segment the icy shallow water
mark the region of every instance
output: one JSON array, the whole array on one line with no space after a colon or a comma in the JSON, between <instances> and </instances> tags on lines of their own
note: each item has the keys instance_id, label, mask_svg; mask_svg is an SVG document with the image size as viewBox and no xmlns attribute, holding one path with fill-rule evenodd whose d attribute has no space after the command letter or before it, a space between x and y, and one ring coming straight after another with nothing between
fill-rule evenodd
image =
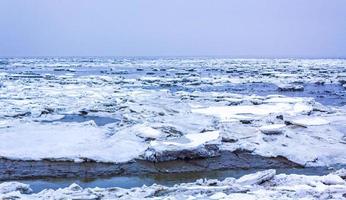
<instances>
[{"instance_id":1,"label":"icy shallow water","mask_svg":"<svg viewBox=\"0 0 346 200\"><path fill-rule=\"evenodd\" d=\"M346 196L346 170L342 169L320 176L292 174L280 174L274 169L262 171L244 175L238 178L228 177L223 180L211 179L199 179L193 182L176 184L172 186L166 186L158 184L154 184L150 186L134 187L129 189L117 187L99 188L100 187L88 188L84 188L79 185L74 183L67 187L56 189L45 189L37 193L34 192L30 185L18 182L10 182L0 183L0 198L9 199L96 199L192 199L326 199L344 199Z\"/></svg>"},{"instance_id":2,"label":"icy shallow water","mask_svg":"<svg viewBox=\"0 0 346 200\"><path fill-rule=\"evenodd\" d=\"M186 183L190 182L194 182L199 179L205 179L203 178L223 180L228 177L238 178L244 175L254 173L261 170L255 169L250 169L244 170L240 169L238 170L220 170L199 172L195 172L167 174L150 174L138 176L122 176L108 177L92 179L60 178L38 179L34 179L32 180L28 179L20 180L16 180L22 183L29 184L32 189L35 193L39 192L45 189L56 189L63 188L67 187L72 184L75 183L84 188L92 188L96 187L105 188L115 187L126 188L141 187L145 185L149 186L156 183L161 185L168 186L172 186L176 184ZM326 175L333 171L341 167L332 168L320 167L313 168L282 168L276 169L277 173L292 174L316 175L319 176Z\"/></svg>"}]
</instances>

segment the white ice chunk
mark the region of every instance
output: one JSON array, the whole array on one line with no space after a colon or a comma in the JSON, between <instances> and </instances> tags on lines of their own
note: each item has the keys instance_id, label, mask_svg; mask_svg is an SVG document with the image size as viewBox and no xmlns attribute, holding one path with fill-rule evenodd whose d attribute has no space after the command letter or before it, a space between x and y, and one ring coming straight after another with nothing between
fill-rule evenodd
<instances>
[{"instance_id":1,"label":"white ice chunk","mask_svg":"<svg viewBox=\"0 0 346 200\"><path fill-rule=\"evenodd\" d=\"M319 117L297 117L299 118L292 119L290 122L293 124L301 126L312 126L325 125L329 123L329 121L323 118Z\"/></svg>"},{"instance_id":2,"label":"white ice chunk","mask_svg":"<svg viewBox=\"0 0 346 200\"><path fill-rule=\"evenodd\" d=\"M204 108L200 108L192 109L192 112L202 114L215 116L220 118L221 121L233 121L238 119L244 119L266 116L272 113L285 113L289 114L294 115L301 112L305 112L313 108L300 103L293 104L287 103L276 103L272 104L250 105L228 106L213 106Z\"/></svg>"},{"instance_id":3,"label":"white ice chunk","mask_svg":"<svg viewBox=\"0 0 346 200\"><path fill-rule=\"evenodd\" d=\"M148 138L155 139L161 136L162 135L161 131L158 130L148 126L144 125L136 125L131 128L132 130L133 128L137 136L145 138Z\"/></svg>"},{"instance_id":4,"label":"white ice chunk","mask_svg":"<svg viewBox=\"0 0 346 200\"><path fill-rule=\"evenodd\" d=\"M273 169L269 169L271 170L262 171L252 174L245 175L237 179L236 183L244 185L248 185L259 184L269 180L273 178L276 174L276 170Z\"/></svg>"},{"instance_id":5,"label":"white ice chunk","mask_svg":"<svg viewBox=\"0 0 346 200\"><path fill-rule=\"evenodd\" d=\"M219 131L208 131L210 132L198 133L193 133L187 134L183 137L171 140L163 141L153 141L150 143L152 147L173 146L178 147L186 149L196 148L197 147L208 142L215 140L219 138Z\"/></svg>"},{"instance_id":6,"label":"white ice chunk","mask_svg":"<svg viewBox=\"0 0 346 200\"><path fill-rule=\"evenodd\" d=\"M266 125L259 128L260 131L265 134L279 134L283 133L283 128L287 125L283 124L273 124L269 125Z\"/></svg>"},{"instance_id":7,"label":"white ice chunk","mask_svg":"<svg viewBox=\"0 0 346 200\"><path fill-rule=\"evenodd\" d=\"M29 185L18 182L3 182L5 183L0 183L0 194L4 194L12 192L19 191L20 193L27 194L31 193L32 191Z\"/></svg>"}]
</instances>

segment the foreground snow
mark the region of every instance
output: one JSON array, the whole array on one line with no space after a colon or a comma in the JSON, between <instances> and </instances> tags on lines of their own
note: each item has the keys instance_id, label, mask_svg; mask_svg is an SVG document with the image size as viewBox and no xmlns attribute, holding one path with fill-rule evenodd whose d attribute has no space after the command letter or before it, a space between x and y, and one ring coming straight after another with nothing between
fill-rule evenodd
<instances>
[{"instance_id":1,"label":"foreground snow","mask_svg":"<svg viewBox=\"0 0 346 200\"><path fill-rule=\"evenodd\" d=\"M54 190L50 189L46 189L38 193L33 193L29 185L24 184L17 182L6 182L0 184L0 198L7 199L88 199L242 199L246 200L253 199L342 199L346 198L346 181L342 178L346 178L346 170L343 169L324 176L316 176L276 174L276 170L268 170L246 175L238 179L232 178L227 178L223 181L202 179L192 183L183 183L168 187L160 185L144 186L137 188L126 189L118 188L82 188L75 183L66 188Z\"/></svg>"}]
</instances>

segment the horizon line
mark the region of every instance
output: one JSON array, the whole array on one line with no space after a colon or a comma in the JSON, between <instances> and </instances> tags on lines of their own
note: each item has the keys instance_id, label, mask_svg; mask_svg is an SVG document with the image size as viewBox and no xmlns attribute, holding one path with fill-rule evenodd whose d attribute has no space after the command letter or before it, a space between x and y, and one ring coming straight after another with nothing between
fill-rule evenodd
<instances>
[{"instance_id":1,"label":"horizon line","mask_svg":"<svg viewBox=\"0 0 346 200\"><path fill-rule=\"evenodd\" d=\"M310 60L317 59L346 59L346 56L335 57L329 56L320 56L322 57L316 56L242 56L220 55L43 55L37 56L31 55L23 56L25 55L11 56L1 56L0 54L0 58L218 58L239 59L312 59Z\"/></svg>"}]
</instances>

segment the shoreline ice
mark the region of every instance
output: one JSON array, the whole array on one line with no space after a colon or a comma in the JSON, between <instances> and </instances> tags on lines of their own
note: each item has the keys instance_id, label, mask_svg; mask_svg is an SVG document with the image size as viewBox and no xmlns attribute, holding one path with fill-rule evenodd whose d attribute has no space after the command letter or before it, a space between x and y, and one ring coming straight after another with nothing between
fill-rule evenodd
<instances>
[{"instance_id":1,"label":"shoreline ice","mask_svg":"<svg viewBox=\"0 0 346 200\"><path fill-rule=\"evenodd\" d=\"M155 184L150 186L145 186L126 189L116 187L112 188L83 188L74 183L68 187L55 190L51 189L46 189L37 193L33 193L29 185L18 182L8 182L0 183L0 198L9 199L68 199L130 199L134 198L139 199L304 199L344 199L346 195L346 174L344 169L322 176L314 176L290 174L291 175L281 174L277 174L274 169L267 170L245 175L237 179L230 177L223 180L211 179L200 179L190 183L182 183L169 187Z\"/></svg>"}]
</instances>

